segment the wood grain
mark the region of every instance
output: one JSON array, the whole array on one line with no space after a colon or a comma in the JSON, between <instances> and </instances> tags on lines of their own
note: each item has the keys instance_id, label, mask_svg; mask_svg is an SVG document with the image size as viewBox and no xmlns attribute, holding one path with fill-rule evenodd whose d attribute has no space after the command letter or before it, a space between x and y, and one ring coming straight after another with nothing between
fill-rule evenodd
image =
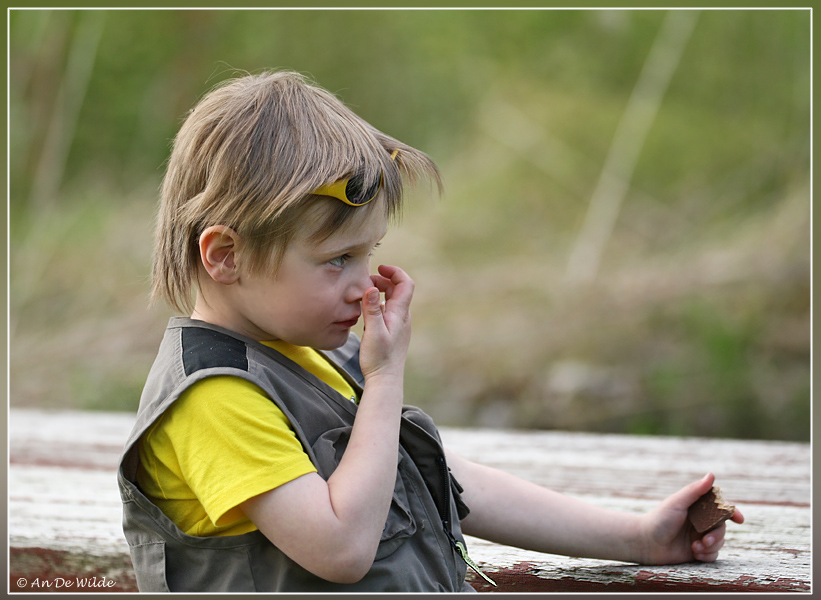
<instances>
[{"instance_id":1,"label":"wood grain","mask_svg":"<svg viewBox=\"0 0 821 600\"><path fill-rule=\"evenodd\" d=\"M726 499L744 512L745 524L728 523L727 542L717 563L654 567L534 553L468 538L471 557L500 585L495 589L469 572L470 581L479 591L512 592L619 592L672 591L761 592L805 591L811 590L811 538L810 445L798 443L655 437L555 432L532 432L442 428L444 443L467 458L504 469L534 482L605 507L638 512L649 510L660 500L711 470ZM115 474L120 451L134 420L131 414L12 410L9 414L9 494L10 590L15 591L43 591L30 588L32 581L58 578L97 577L116 584L112 588L76 587L67 591L137 591L121 526L121 507Z\"/></svg>"}]
</instances>

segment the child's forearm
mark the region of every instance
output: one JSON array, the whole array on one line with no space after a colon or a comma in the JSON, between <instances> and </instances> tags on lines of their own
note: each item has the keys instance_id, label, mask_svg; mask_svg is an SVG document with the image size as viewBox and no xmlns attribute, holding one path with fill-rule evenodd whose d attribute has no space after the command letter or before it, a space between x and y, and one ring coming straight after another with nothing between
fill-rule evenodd
<instances>
[{"instance_id":1,"label":"child's forearm","mask_svg":"<svg viewBox=\"0 0 821 600\"><path fill-rule=\"evenodd\" d=\"M563 495L501 471L466 461L449 453L448 457L455 475L465 489L463 496L472 513L461 523L465 533L507 545L553 554L634 562L639 561L640 517L636 515L606 510Z\"/></svg>"},{"instance_id":2,"label":"child's forearm","mask_svg":"<svg viewBox=\"0 0 821 600\"><path fill-rule=\"evenodd\" d=\"M369 276L374 286L364 291L362 302L364 332L360 347L360 366L365 378L365 384L349 442L339 464L327 483L331 508L339 523L337 540L356 566L351 570L363 576L372 565L387 517L395 485L403 391L404 369L410 335L409 306L413 291L413 281L399 268L382 265L378 269L379 274ZM385 293L385 304L380 303L380 292Z\"/></svg>"},{"instance_id":3,"label":"child's forearm","mask_svg":"<svg viewBox=\"0 0 821 600\"><path fill-rule=\"evenodd\" d=\"M282 551L307 570L322 578L339 583L353 583L364 577L372 565L386 519L396 479L399 422L401 418L402 390L401 378L372 378L366 385L348 445L337 468L327 482L316 473L310 473L246 501L242 507L249 519Z\"/></svg>"},{"instance_id":4,"label":"child's forearm","mask_svg":"<svg viewBox=\"0 0 821 600\"><path fill-rule=\"evenodd\" d=\"M385 524L395 485L400 420L403 397L403 385L402 376L371 377L366 383L348 445L335 471L328 481L330 499L334 512L350 531L346 544L359 544L358 554L374 556Z\"/></svg>"}]
</instances>

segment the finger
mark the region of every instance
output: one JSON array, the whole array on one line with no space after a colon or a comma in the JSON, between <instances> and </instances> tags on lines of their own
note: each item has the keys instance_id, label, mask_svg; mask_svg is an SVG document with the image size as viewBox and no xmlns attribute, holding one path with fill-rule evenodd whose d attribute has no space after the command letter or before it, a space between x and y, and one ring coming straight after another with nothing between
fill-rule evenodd
<instances>
[{"instance_id":1,"label":"finger","mask_svg":"<svg viewBox=\"0 0 821 600\"><path fill-rule=\"evenodd\" d=\"M717 541L710 543L704 543L702 552L707 553L718 552L725 545L726 539L723 537Z\"/></svg>"},{"instance_id":2,"label":"finger","mask_svg":"<svg viewBox=\"0 0 821 600\"><path fill-rule=\"evenodd\" d=\"M711 552L709 553L694 553L695 560L702 562L715 562L718 557L719 552Z\"/></svg>"},{"instance_id":3,"label":"finger","mask_svg":"<svg viewBox=\"0 0 821 600\"><path fill-rule=\"evenodd\" d=\"M413 281L407 273L399 267L388 265L380 265L377 270L380 275L390 280L396 286L404 284L413 285Z\"/></svg>"},{"instance_id":4,"label":"finger","mask_svg":"<svg viewBox=\"0 0 821 600\"><path fill-rule=\"evenodd\" d=\"M382 306L381 306L379 290L376 287L367 289L363 296L362 307L362 311L364 319L365 327L367 329L380 323L384 323L382 316Z\"/></svg>"},{"instance_id":5,"label":"finger","mask_svg":"<svg viewBox=\"0 0 821 600\"><path fill-rule=\"evenodd\" d=\"M386 302L391 300L395 295L395 289L396 287L390 280L379 275L372 275L371 278L374 285L384 296L385 302L381 303L385 306Z\"/></svg>"},{"instance_id":6,"label":"finger","mask_svg":"<svg viewBox=\"0 0 821 600\"><path fill-rule=\"evenodd\" d=\"M390 294L393 288L400 284L401 284L401 276L396 278L396 281L389 276L384 275L380 273L381 274L373 274L370 276L374 286L378 287L382 293ZM392 269L391 267L380 266L379 269ZM391 270L389 274L393 275L395 273Z\"/></svg>"},{"instance_id":7,"label":"finger","mask_svg":"<svg viewBox=\"0 0 821 600\"><path fill-rule=\"evenodd\" d=\"M412 279L400 268L386 265L381 265L378 269L380 273L377 275L371 275L371 279L375 286L385 293L386 300L398 300L400 305L405 309L409 307L412 297L415 285Z\"/></svg>"},{"instance_id":8,"label":"finger","mask_svg":"<svg viewBox=\"0 0 821 600\"><path fill-rule=\"evenodd\" d=\"M709 473L702 478L682 488L667 499L669 509L686 510L711 488L715 479L713 473Z\"/></svg>"},{"instance_id":9,"label":"finger","mask_svg":"<svg viewBox=\"0 0 821 600\"><path fill-rule=\"evenodd\" d=\"M715 529L707 533L701 538L694 541L692 547L694 552L698 552L707 553L717 551L725 544L725 528L723 524Z\"/></svg>"},{"instance_id":10,"label":"finger","mask_svg":"<svg viewBox=\"0 0 821 600\"><path fill-rule=\"evenodd\" d=\"M744 523L744 517L742 513L736 508L730 520L738 524L740 524Z\"/></svg>"},{"instance_id":11,"label":"finger","mask_svg":"<svg viewBox=\"0 0 821 600\"><path fill-rule=\"evenodd\" d=\"M372 282L374 286L378 288L380 292L387 293L395 286L389 279L380 275L371 275L370 277Z\"/></svg>"},{"instance_id":12,"label":"finger","mask_svg":"<svg viewBox=\"0 0 821 600\"><path fill-rule=\"evenodd\" d=\"M694 542L692 549L694 558L699 561L706 562L712 562L716 560L719 554L720 549L724 546L724 539L722 538L719 542L706 546L699 542Z\"/></svg>"},{"instance_id":13,"label":"finger","mask_svg":"<svg viewBox=\"0 0 821 600\"><path fill-rule=\"evenodd\" d=\"M380 265L377 270L382 275L392 280L395 276L399 278L409 278L407 274L400 268L396 266L390 265Z\"/></svg>"}]
</instances>

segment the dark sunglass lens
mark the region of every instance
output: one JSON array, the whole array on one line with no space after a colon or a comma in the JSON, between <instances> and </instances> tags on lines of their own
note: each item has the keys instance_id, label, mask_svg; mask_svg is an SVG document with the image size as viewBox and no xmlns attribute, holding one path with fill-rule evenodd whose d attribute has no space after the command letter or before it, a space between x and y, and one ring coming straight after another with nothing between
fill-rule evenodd
<instances>
[{"instance_id":1,"label":"dark sunglass lens","mask_svg":"<svg viewBox=\"0 0 821 600\"><path fill-rule=\"evenodd\" d=\"M356 175L350 178L346 186L346 194L349 201L356 205L365 204L375 196L379 188L379 182L378 182L364 190L364 177L361 175Z\"/></svg>"}]
</instances>

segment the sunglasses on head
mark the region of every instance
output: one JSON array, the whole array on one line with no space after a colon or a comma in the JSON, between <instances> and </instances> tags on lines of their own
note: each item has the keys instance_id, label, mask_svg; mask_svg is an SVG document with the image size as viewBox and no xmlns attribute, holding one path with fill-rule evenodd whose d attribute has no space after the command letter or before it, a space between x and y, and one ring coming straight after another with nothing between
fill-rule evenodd
<instances>
[{"instance_id":1,"label":"sunglasses on head","mask_svg":"<svg viewBox=\"0 0 821 600\"><path fill-rule=\"evenodd\" d=\"M374 199L380 190L382 183L382 175L377 182L365 189L363 175L358 174L350 177L341 179L331 184L321 186L311 193L318 195L334 197L347 204L356 207L365 205ZM391 160L394 162L400 150L394 150L391 154Z\"/></svg>"}]
</instances>

